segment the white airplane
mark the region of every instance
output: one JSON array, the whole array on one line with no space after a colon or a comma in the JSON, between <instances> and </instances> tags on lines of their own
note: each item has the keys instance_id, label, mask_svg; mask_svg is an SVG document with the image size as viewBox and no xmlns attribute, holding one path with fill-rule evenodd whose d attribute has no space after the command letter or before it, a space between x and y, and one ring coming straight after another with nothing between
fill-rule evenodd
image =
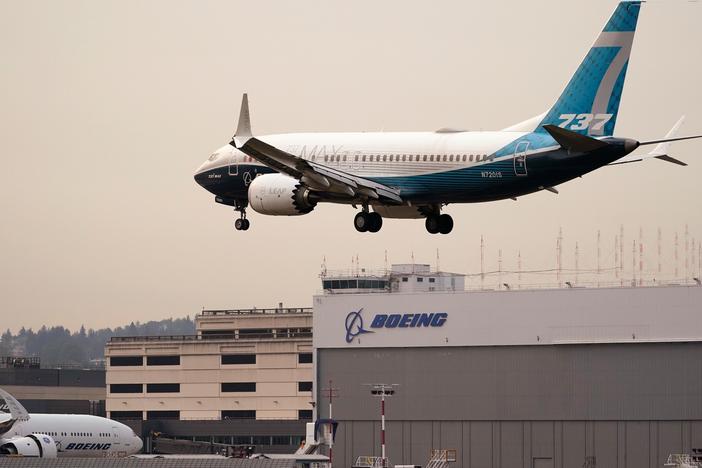
<instances>
[{"instance_id":1,"label":"white airplane","mask_svg":"<svg viewBox=\"0 0 702 468\"><path fill-rule=\"evenodd\" d=\"M499 131L474 132L446 129L430 132L398 133L306 133L254 136L251 130L247 95L243 97L238 127L232 141L215 152L195 173L195 182L215 195L216 202L234 207L241 215L234 223L237 230L248 230L247 206L265 215L307 215L321 202L346 204L361 208L354 218L354 227L361 232L378 232L384 218L424 218L428 233L449 233L454 226L451 216L441 211L448 204L512 199L543 190L558 194L556 186L604 166L653 158L681 165L686 164L663 153L667 142L697 137L672 138L671 134L663 140L641 142L630 138L614 137L614 131L634 37L642 1L634 0L620 3L560 96L546 113ZM640 146L659 144L653 152L639 156L630 154Z\"/></svg>"},{"instance_id":2,"label":"white airplane","mask_svg":"<svg viewBox=\"0 0 702 468\"><path fill-rule=\"evenodd\" d=\"M29 414L23 406L11 395L0 388L0 398L4 399L10 413L0 413L0 455L18 455L31 457L54 458L58 456L80 457L126 456L139 452L143 446L142 441L131 428L121 423L102 417L87 415L49 414Z\"/></svg>"}]
</instances>

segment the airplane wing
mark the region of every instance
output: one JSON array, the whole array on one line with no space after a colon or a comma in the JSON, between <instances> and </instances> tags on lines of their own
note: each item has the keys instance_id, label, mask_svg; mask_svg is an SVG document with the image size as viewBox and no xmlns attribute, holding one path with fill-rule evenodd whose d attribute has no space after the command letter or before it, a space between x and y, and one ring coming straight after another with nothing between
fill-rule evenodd
<instances>
[{"instance_id":1,"label":"airplane wing","mask_svg":"<svg viewBox=\"0 0 702 468\"><path fill-rule=\"evenodd\" d=\"M645 142L641 142L640 146L655 144L657 145L651 152L642 155L640 154L636 155L632 154L626 156L608 165L616 165L642 161L648 159L654 158L682 166L687 166L687 163L674 158L668 154L671 142L689 139L698 138L701 136L696 136L676 138L677 133L686 116L682 116L666 135L665 139Z\"/></svg>"},{"instance_id":2,"label":"airplane wing","mask_svg":"<svg viewBox=\"0 0 702 468\"><path fill-rule=\"evenodd\" d=\"M273 146L253 136L251 131L250 118L247 94L244 94L236 133L230 144L234 147L267 166L277 171L298 179L313 190L333 192L345 194L351 197L364 197L401 205L403 201L397 189L336 169L303 159Z\"/></svg>"}]
</instances>

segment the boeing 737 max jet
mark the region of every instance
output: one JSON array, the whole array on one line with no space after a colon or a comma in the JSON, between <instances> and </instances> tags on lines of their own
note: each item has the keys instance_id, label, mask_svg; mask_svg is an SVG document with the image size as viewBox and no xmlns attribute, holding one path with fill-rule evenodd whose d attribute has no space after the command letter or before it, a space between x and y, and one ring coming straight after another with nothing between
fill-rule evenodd
<instances>
[{"instance_id":1,"label":"boeing 737 max jet","mask_svg":"<svg viewBox=\"0 0 702 468\"><path fill-rule=\"evenodd\" d=\"M613 136L640 8L642 1L622 1L618 6L555 104L544 114L500 131L474 132L446 129L430 132L402 133L305 133L253 136L251 129L247 96L243 96L238 126L232 142L216 151L196 172L195 181L214 195L217 202L234 207L240 214L234 225L239 230L248 230L247 205L263 215L307 215L321 202L348 204L362 209L353 219L357 231L378 232L384 218L425 218L427 232L447 234L453 229L453 219L441 211L448 204L512 199L542 190L557 193L556 186L604 166L653 158L684 165L667 154L669 142L702 136L673 138L680 121L663 140L645 142ZM638 156L630 154L639 146L658 144L652 152Z\"/></svg>"},{"instance_id":2,"label":"boeing 737 max jet","mask_svg":"<svg viewBox=\"0 0 702 468\"><path fill-rule=\"evenodd\" d=\"M0 455L16 455L46 458L54 458L58 456L83 457L127 456L139 452L142 447L142 442L132 429L121 423L102 417L86 415L52 414L29 414L17 400L4 390L0 389L0 397L9 409L10 414L0 413Z\"/></svg>"}]
</instances>

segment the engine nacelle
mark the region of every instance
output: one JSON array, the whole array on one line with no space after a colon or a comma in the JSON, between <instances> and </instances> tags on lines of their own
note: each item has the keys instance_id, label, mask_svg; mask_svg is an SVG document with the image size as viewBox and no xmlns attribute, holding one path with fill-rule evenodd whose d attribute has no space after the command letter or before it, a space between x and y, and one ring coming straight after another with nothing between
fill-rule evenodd
<instances>
[{"instance_id":1,"label":"engine nacelle","mask_svg":"<svg viewBox=\"0 0 702 468\"><path fill-rule=\"evenodd\" d=\"M57 458L57 447L54 439L50 436L43 434L31 434L24 437L12 439L6 442L0 446L0 454L5 455L19 455L28 457L51 458Z\"/></svg>"},{"instance_id":2,"label":"engine nacelle","mask_svg":"<svg viewBox=\"0 0 702 468\"><path fill-rule=\"evenodd\" d=\"M252 209L261 214L291 216L307 214L313 210L317 202L310 198L311 191L306 187L302 186L298 180L282 174L267 174L256 177L250 184L248 191L249 203Z\"/></svg>"}]
</instances>

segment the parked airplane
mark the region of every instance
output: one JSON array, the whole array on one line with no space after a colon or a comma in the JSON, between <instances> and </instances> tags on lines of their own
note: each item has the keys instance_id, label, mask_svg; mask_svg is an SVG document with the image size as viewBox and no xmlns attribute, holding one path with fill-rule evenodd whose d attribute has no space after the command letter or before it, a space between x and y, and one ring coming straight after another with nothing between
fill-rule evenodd
<instances>
[{"instance_id":1,"label":"parked airplane","mask_svg":"<svg viewBox=\"0 0 702 468\"><path fill-rule=\"evenodd\" d=\"M29 414L23 406L12 396L4 390L0 388L0 398L4 399L10 413L0 413L0 455L17 455L48 458L55 458L59 456L82 457L126 456L139 452L142 447L142 442L132 429L121 423L105 418L88 415L48 414Z\"/></svg>"},{"instance_id":2,"label":"parked airplane","mask_svg":"<svg viewBox=\"0 0 702 468\"><path fill-rule=\"evenodd\" d=\"M544 190L558 194L555 186L604 166L655 158L682 165L686 164L667 155L667 143L701 136L673 138L673 130L665 139L645 142L613 136L635 31L642 1L621 1L557 101L546 113L499 131L479 132L445 129L429 132L403 133L306 133L254 136L251 131L247 94L243 96L238 126L232 142L215 152L195 173L196 182L215 195L216 202L232 206L241 214L234 224L237 230L248 230L250 223L246 216L247 206L265 215L301 215L310 213L319 202L349 204L362 210L354 217L354 227L361 232L378 232L384 218L425 218L427 232L447 234L454 228L451 216L441 212L447 204L491 201L517 197ZM638 157L631 154L638 146L659 144L653 152Z\"/></svg>"}]
</instances>

